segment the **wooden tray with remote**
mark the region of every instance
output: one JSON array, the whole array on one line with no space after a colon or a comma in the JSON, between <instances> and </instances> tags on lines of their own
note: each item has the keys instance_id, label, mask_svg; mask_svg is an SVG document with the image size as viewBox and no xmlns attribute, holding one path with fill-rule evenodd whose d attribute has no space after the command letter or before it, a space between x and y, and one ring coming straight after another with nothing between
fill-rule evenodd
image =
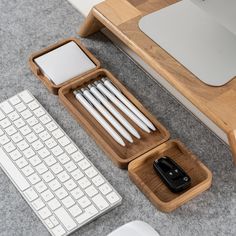
<instances>
[{"instance_id":1,"label":"wooden tray with remote","mask_svg":"<svg viewBox=\"0 0 236 236\"><path fill-rule=\"evenodd\" d=\"M156 206L163 211L171 211L185 202L209 188L211 183L211 172L198 160L187 152L182 144L176 141L169 141L170 135L166 128L131 94L125 86L121 84L117 78L108 71L100 67L100 62L80 43L78 39L72 38L60 42L32 55L29 60L29 64L31 69L38 79L41 80L51 93L59 95L59 99L75 118L79 122L114 163L120 168L127 169L129 164L129 171L132 178L142 191L150 193L147 195ZM108 78L120 91L124 95L152 122L157 129L148 134L140 128L127 116L117 107L113 104L115 107L132 126L137 130L141 137L140 139L133 137L133 143L126 142L124 147L116 142L112 138L96 120L82 105L76 98L73 92L76 90L80 90L103 78ZM79 47L81 47L86 54L96 65L96 69L93 70L71 79L61 85L55 86L43 73L33 59L47 53L71 41L76 42ZM153 173L152 165L150 161L163 154L168 154L181 165L193 179L191 188L183 193L177 195L170 193L160 181L159 177ZM149 161L145 160L150 157ZM146 190L150 188L150 192ZM147 162L151 165L146 165ZM141 165L143 162L143 168Z\"/></svg>"},{"instance_id":2,"label":"wooden tray with remote","mask_svg":"<svg viewBox=\"0 0 236 236\"><path fill-rule=\"evenodd\" d=\"M235 101L236 97L236 80L234 79L222 87L214 87L207 85L202 82L188 70L163 49L142 32L139 28L138 23L142 17L155 11L159 10L172 4L178 2L178 0L160 0L156 1L150 0L106 0L95 6L91 11L81 28L79 33L81 37L86 37L96 32L105 27L110 31L126 45L131 49L158 73L169 84L175 89L194 106L194 109L200 111L199 117L206 117L213 125L209 124L210 128L219 130L217 132L231 147L234 156L235 164L236 162L236 105Z\"/></svg>"}]
</instances>

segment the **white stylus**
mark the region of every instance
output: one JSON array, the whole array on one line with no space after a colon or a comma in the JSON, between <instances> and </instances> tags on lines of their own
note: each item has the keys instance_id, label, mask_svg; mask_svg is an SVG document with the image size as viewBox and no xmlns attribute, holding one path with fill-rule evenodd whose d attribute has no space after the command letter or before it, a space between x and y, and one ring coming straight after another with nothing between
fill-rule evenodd
<instances>
[{"instance_id":1,"label":"white stylus","mask_svg":"<svg viewBox=\"0 0 236 236\"><path fill-rule=\"evenodd\" d=\"M155 126L153 125L151 121L140 112L125 96L110 82L107 78L103 78L102 80L105 86L122 102L140 119L151 129L154 131L156 130Z\"/></svg>"},{"instance_id":2,"label":"white stylus","mask_svg":"<svg viewBox=\"0 0 236 236\"><path fill-rule=\"evenodd\" d=\"M133 140L129 133L123 128L120 124L110 113L96 98L92 95L88 89L84 89L84 88L80 90L84 93L83 94L94 106L110 123L125 139L132 143L133 143Z\"/></svg>"},{"instance_id":3,"label":"white stylus","mask_svg":"<svg viewBox=\"0 0 236 236\"><path fill-rule=\"evenodd\" d=\"M121 137L116 133L116 132L105 120L96 110L85 98L81 93L80 91L75 91L73 92L76 98L84 107L101 125L114 140L118 143L123 146L125 146L125 144Z\"/></svg>"},{"instance_id":4,"label":"white stylus","mask_svg":"<svg viewBox=\"0 0 236 236\"><path fill-rule=\"evenodd\" d=\"M113 115L113 116L117 118L117 119L133 136L139 139L141 138L139 134L131 124L121 115L107 99L101 94L95 86L89 85L88 86L88 87L93 95L110 111Z\"/></svg>"},{"instance_id":5,"label":"white stylus","mask_svg":"<svg viewBox=\"0 0 236 236\"><path fill-rule=\"evenodd\" d=\"M148 127L135 115L122 103L108 90L106 88L103 84L103 83L95 81L97 82L93 83L96 85L100 92L104 94L106 96L122 111L132 120L142 129L148 133L150 133L150 131Z\"/></svg>"}]
</instances>

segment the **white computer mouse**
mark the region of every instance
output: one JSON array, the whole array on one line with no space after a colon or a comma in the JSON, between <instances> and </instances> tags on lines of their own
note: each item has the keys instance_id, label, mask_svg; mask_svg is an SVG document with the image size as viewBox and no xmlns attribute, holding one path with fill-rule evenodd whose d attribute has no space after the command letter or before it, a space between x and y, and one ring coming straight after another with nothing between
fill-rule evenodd
<instances>
[{"instance_id":1,"label":"white computer mouse","mask_svg":"<svg viewBox=\"0 0 236 236\"><path fill-rule=\"evenodd\" d=\"M120 227L108 235L109 236L160 236L150 225L142 221L133 221L131 222L126 224Z\"/></svg>"}]
</instances>

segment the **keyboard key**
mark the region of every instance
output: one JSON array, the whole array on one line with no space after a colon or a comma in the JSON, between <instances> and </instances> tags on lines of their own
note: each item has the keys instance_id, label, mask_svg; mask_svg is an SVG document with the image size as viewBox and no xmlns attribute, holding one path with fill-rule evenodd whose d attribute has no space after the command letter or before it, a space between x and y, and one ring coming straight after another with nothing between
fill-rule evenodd
<instances>
[{"instance_id":1,"label":"keyboard key","mask_svg":"<svg viewBox=\"0 0 236 236\"><path fill-rule=\"evenodd\" d=\"M8 116L12 122L13 121L14 121L18 119L19 117L20 119L20 117L16 111L14 111L8 115Z\"/></svg>"},{"instance_id":2,"label":"keyboard key","mask_svg":"<svg viewBox=\"0 0 236 236\"><path fill-rule=\"evenodd\" d=\"M51 121L51 118L47 115L42 115L44 116L40 117L40 120L44 125Z\"/></svg>"},{"instance_id":3,"label":"keyboard key","mask_svg":"<svg viewBox=\"0 0 236 236\"><path fill-rule=\"evenodd\" d=\"M56 146L57 144L57 142L52 138L51 138L46 141L45 142L46 146L51 149L52 148Z\"/></svg>"},{"instance_id":4,"label":"keyboard key","mask_svg":"<svg viewBox=\"0 0 236 236\"><path fill-rule=\"evenodd\" d=\"M57 141L63 146L63 147L69 144L70 142L70 140L66 137L65 136L61 138Z\"/></svg>"},{"instance_id":5,"label":"keyboard key","mask_svg":"<svg viewBox=\"0 0 236 236\"><path fill-rule=\"evenodd\" d=\"M76 217L82 213L82 211L78 205L73 205L75 206L72 206L69 210L72 216L75 217Z\"/></svg>"},{"instance_id":6,"label":"keyboard key","mask_svg":"<svg viewBox=\"0 0 236 236\"><path fill-rule=\"evenodd\" d=\"M38 173L41 174L45 173L48 169L45 165L46 164L42 163L40 164L35 167Z\"/></svg>"},{"instance_id":7,"label":"keyboard key","mask_svg":"<svg viewBox=\"0 0 236 236\"><path fill-rule=\"evenodd\" d=\"M28 200L31 201L32 201L38 198L38 197L37 193L32 189L34 188L30 188L28 189L24 192L24 193Z\"/></svg>"},{"instance_id":8,"label":"keyboard key","mask_svg":"<svg viewBox=\"0 0 236 236\"><path fill-rule=\"evenodd\" d=\"M58 145L52 149L51 150L54 155L57 156L61 155L63 152L63 151Z\"/></svg>"},{"instance_id":9,"label":"keyboard key","mask_svg":"<svg viewBox=\"0 0 236 236\"><path fill-rule=\"evenodd\" d=\"M25 142L27 141L22 140L21 142L17 143L18 148L22 151L29 147L29 145Z\"/></svg>"},{"instance_id":10,"label":"keyboard key","mask_svg":"<svg viewBox=\"0 0 236 236\"><path fill-rule=\"evenodd\" d=\"M62 200L63 205L67 208L69 208L75 204L75 201L69 196L65 198Z\"/></svg>"},{"instance_id":11,"label":"keyboard key","mask_svg":"<svg viewBox=\"0 0 236 236\"><path fill-rule=\"evenodd\" d=\"M26 136L27 141L30 143L31 143L35 142L38 138L33 132L29 134Z\"/></svg>"},{"instance_id":12,"label":"keyboard key","mask_svg":"<svg viewBox=\"0 0 236 236\"><path fill-rule=\"evenodd\" d=\"M21 116L25 119L26 119L30 118L33 114L27 109L21 113Z\"/></svg>"},{"instance_id":13,"label":"keyboard key","mask_svg":"<svg viewBox=\"0 0 236 236\"><path fill-rule=\"evenodd\" d=\"M111 204L113 204L117 202L118 200L119 202L119 197L118 196L115 192L111 192L111 193L106 196L106 197Z\"/></svg>"},{"instance_id":14,"label":"keyboard key","mask_svg":"<svg viewBox=\"0 0 236 236\"><path fill-rule=\"evenodd\" d=\"M77 162L83 159L84 158L83 154L78 151L74 153L71 155L71 156L75 162Z\"/></svg>"},{"instance_id":15,"label":"keyboard key","mask_svg":"<svg viewBox=\"0 0 236 236\"><path fill-rule=\"evenodd\" d=\"M85 196L81 198L78 200L79 205L83 208L85 208L91 204L91 201Z\"/></svg>"},{"instance_id":16,"label":"keyboard key","mask_svg":"<svg viewBox=\"0 0 236 236\"><path fill-rule=\"evenodd\" d=\"M56 130L52 132L52 135L57 139L62 138L60 137L64 136L64 134L60 129L56 129Z\"/></svg>"},{"instance_id":17,"label":"keyboard key","mask_svg":"<svg viewBox=\"0 0 236 236\"><path fill-rule=\"evenodd\" d=\"M61 203L55 198L51 200L48 202L48 204L52 211L53 211L60 207L61 205Z\"/></svg>"},{"instance_id":18,"label":"keyboard key","mask_svg":"<svg viewBox=\"0 0 236 236\"><path fill-rule=\"evenodd\" d=\"M56 126L55 122L51 121L53 122L51 122L46 125L47 129L51 132L55 130L56 128L57 130L57 124Z\"/></svg>"},{"instance_id":19,"label":"keyboard key","mask_svg":"<svg viewBox=\"0 0 236 236\"><path fill-rule=\"evenodd\" d=\"M0 137L0 145L4 145L10 141L10 139L5 135L4 135Z\"/></svg>"},{"instance_id":20,"label":"keyboard key","mask_svg":"<svg viewBox=\"0 0 236 236\"><path fill-rule=\"evenodd\" d=\"M44 158L50 155L50 153L46 148L42 148L42 149L38 151L38 154L43 158Z\"/></svg>"},{"instance_id":21,"label":"keyboard key","mask_svg":"<svg viewBox=\"0 0 236 236\"><path fill-rule=\"evenodd\" d=\"M7 153L11 152L16 149L15 145L11 142L10 142L5 145L4 146L4 150L5 148L6 152L9 152Z\"/></svg>"},{"instance_id":22,"label":"keyboard key","mask_svg":"<svg viewBox=\"0 0 236 236\"><path fill-rule=\"evenodd\" d=\"M54 225L55 226L57 226L59 223L57 219L53 216L52 216L49 218Z\"/></svg>"},{"instance_id":23,"label":"keyboard key","mask_svg":"<svg viewBox=\"0 0 236 236\"><path fill-rule=\"evenodd\" d=\"M17 95L15 95L15 96L9 99L9 100L13 106L14 105L15 105L21 102L21 101Z\"/></svg>"},{"instance_id":24,"label":"keyboard key","mask_svg":"<svg viewBox=\"0 0 236 236\"><path fill-rule=\"evenodd\" d=\"M72 177L76 180L78 180L84 176L84 174L78 169L77 169L71 173Z\"/></svg>"},{"instance_id":25,"label":"keyboard key","mask_svg":"<svg viewBox=\"0 0 236 236\"><path fill-rule=\"evenodd\" d=\"M23 158L21 158L17 160L16 163L17 165L20 169L26 166L27 164L28 166L28 162Z\"/></svg>"},{"instance_id":26,"label":"keyboard key","mask_svg":"<svg viewBox=\"0 0 236 236\"><path fill-rule=\"evenodd\" d=\"M54 226L50 219L46 219L45 221L46 225L50 228L53 228Z\"/></svg>"},{"instance_id":27,"label":"keyboard key","mask_svg":"<svg viewBox=\"0 0 236 236\"><path fill-rule=\"evenodd\" d=\"M28 125L25 126L20 129L20 130L23 136L25 136L30 133L32 132Z\"/></svg>"},{"instance_id":28,"label":"keyboard key","mask_svg":"<svg viewBox=\"0 0 236 236\"><path fill-rule=\"evenodd\" d=\"M16 149L15 151L14 149L14 151L10 153L10 158L11 156L12 160L14 160L14 161L18 159L22 156L20 152Z\"/></svg>"},{"instance_id":29,"label":"keyboard key","mask_svg":"<svg viewBox=\"0 0 236 236\"><path fill-rule=\"evenodd\" d=\"M2 109L5 114L8 114L14 110L13 108L8 101L6 101L0 104L0 108Z\"/></svg>"},{"instance_id":30,"label":"keyboard key","mask_svg":"<svg viewBox=\"0 0 236 236\"><path fill-rule=\"evenodd\" d=\"M62 170L63 172L63 170L62 166L58 163L57 163L51 167L51 170L55 173L53 174L57 174L61 172Z\"/></svg>"},{"instance_id":31,"label":"keyboard key","mask_svg":"<svg viewBox=\"0 0 236 236\"><path fill-rule=\"evenodd\" d=\"M35 152L30 148L27 149L23 151L24 156L28 159L35 155Z\"/></svg>"},{"instance_id":32,"label":"keyboard key","mask_svg":"<svg viewBox=\"0 0 236 236\"><path fill-rule=\"evenodd\" d=\"M32 165L32 166L36 166L41 163L41 161L38 156L35 156L30 159L29 160Z\"/></svg>"},{"instance_id":33,"label":"keyboard key","mask_svg":"<svg viewBox=\"0 0 236 236\"><path fill-rule=\"evenodd\" d=\"M103 178L99 175L98 175L92 179L93 183L97 186L99 186L105 182Z\"/></svg>"},{"instance_id":34,"label":"keyboard key","mask_svg":"<svg viewBox=\"0 0 236 236\"><path fill-rule=\"evenodd\" d=\"M11 138L13 141L13 142L17 143L23 140L23 138L19 132L17 132L17 133L11 136Z\"/></svg>"},{"instance_id":35,"label":"keyboard key","mask_svg":"<svg viewBox=\"0 0 236 236\"><path fill-rule=\"evenodd\" d=\"M45 202L46 200L46 202L54 198L54 196L50 190L45 190L47 191L44 191L41 195Z\"/></svg>"},{"instance_id":36,"label":"keyboard key","mask_svg":"<svg viewBox=\"0 0 236 236\"><path fill-rule=\"evenodd\" d=\"M64 164L66 163L71 159L67 156L69 155L66 155L64 152L62 155L58 156L58 160L62 163L60 164Z\"/></svg>"},{"instance_id":37,"label":"keyboard key","mask_svg":"<svg viewBox=\"0 0 236 236\"><path fill-rule=\"evenodd\" d=\"M35 101L33 101L28 104L28 105L31 110L33 110L39 107L39 104Z\"/></svg>"},{"instance_id":38,"label":"keyboard key","mask_svg":"<svg viewBox=\"0 0 236 236\"><path fill-rule=\"evenodd\" d=\"M34 172L33 168L29 165L28 165L22 169L23 174L28 177L29 176L34 173Z\"/></svg>"},{"instance_id":39,"label":"keyboard key","mask_svg":"<svg viewBox=\"0 0 236 236\"><path fill-rule=\"evenodd\" d=\"M101 194L100 194L96 195L96 196L92 198L92 200L98 208L102 211L108 207L109 205L105 199L103 198Z\"/></svg>"},{"instance_id":40,"label":"keyboard key","mask_svg":"<svg viewBox=\"0 0 236 236\"><path fill-rule=\"evenodd\" d=\"M32 143L32 147L37 151L43 148L44 146L42 142L38 140Z\"/></svg>"},{"instance_id":41,"label":"keyboard key","mask_svg":"<svg viewBox=\"0 0 236 236\"><path fill-rule=\"evenodd\" d=\"M49 165L49 167L56 163L56 159L52 156L51 155L47 157L44 159L44 160L48 167Z\"/></svg>"},{"instance_id":42,"label":"keyboard key","mask_svg":"<svg viewBox=\"0 0 236 236\"><path fill-rule=\"evenodd\" d=\"M24 91L19 94L19 95L22 100L26 103L28 103L33 100L33 98L28 91Z\"/></svg>"},{"instance_id":43,"label":"keyboard key","mask_svg":"<svg viewBox=\"0 0 236 236\"><path fill-rule=\"evenodd\" d=\"M38 125L33 126L33 130L35 131L36 134L42 133L40 132L44 131L44 127L40 124L36 124Z\"/></svg>"},{"instance_id":44,"label":"keyboard key","mask_svg":"<svg viewBox=\"0 0 236 236\"><path fill-rule=\"evenodd\" d=\"M17 132L17 130L13 127L15 126L9 126L9 127L5 129L6 133L10 136L11 136Z\"/></svg>"},{"instance_id":45,"label":"keyboard key","mask_svg":"<svg viewBox=\"0 0 236 236\"><path fill-rule=\"evenodd\" d=\"M42 219L45 219L49 217L50 215L51 217L51 213L50 210L46 207L42 208L42 209L38 211L38 213Z\"/></svg>"},{"instance_id":46,"label":"keyboard key","mask_svg":"<svg viewBox=\"0 0 236 236\"><path fill-rule=\"evenodd\" d=\"M9 119L7 118L4 119L0 121L0 126L4 129L11 125L11 123Z\"/></svg>"},{"instance_id":47,"label":"keyboard key","mask_svg":"<svg viewBox=\"0 0 236 236\"><path fill-rule=\"evenodd\" d=\"M91 164L85 159L81 160L83 161L78 162L79 167L83 170L84 170L91 166Z\"/></svg>"},{"instance_id":48,"label":"keyboard key","mask_svg":"<svg viewBox=\"0 0 236 236\"><path fill-rule=\"evenodd\" d=\"M46 183L47 183L54 179L54 175L49 171L48 171L42 175L42 177Z\"/></svg>"},{"instance_id":49,"label":"keyboard key","mask_svg":"<svg viewBox=\"0 0 236 236\"><path fill-rule=\"evenodd\" d=\"M35 173L33 174L28 177L28 178L32 185L33 184L34 185L40 181L41 181L40 177Z\"/></svg>"},{"instance_id":50,"label":"keyboard key","mask_svg":"<svg viewBox=\"0 0 236 236\"><path fill-rule=\"evenodd\" d=\"M70 231L71 230L76 227L76 223L75 222L70 216L65 209L61 207L62 208L57 209L55 212L55 214L62 223L66 228L66 229Z\"/></svg>"},{"instance_id":51,"label":"keyboard key","mask_svg":"<svg viewBox=\"0 0 236 236\"><path fill-rule=\"evenodd\" d=\"M44 131L40 133L39 136L42 140L43 141L45 141L51 137L51 135L46 131Z\"/></svg>"},{"instance_id":52,"label":"keyboard key","mask_svg":"<svg viewBox=\"0 0 236 236\"><path fill-rule=\"evenodd\" d=\"M86 188L90 185L91 185L91 183L88 179L87 177L84 177L78 181L78 183L81 187L81 188L85 189Z\"/></svg>"},{"instance_id":53,"label":"keyboard key","mask_svg":"<svg viewBox=\"0 0 236 236\"><path fill-rule=\"evenodd\" d=\"M75 152L76 150L77 152L77 149L75 145L74 144L70 144L66 146L65 149L69 155L70 154L71 154Z\"/></svg>"},{"instance_id":54,"label":"keyboard key","mask_svg":"<svg viewBox=\"0 0 236 236\"><path fill-rule=\"evenodd\" d=\"M92 178L98 174L98 173L95 169L94 167L90 167L89 169L85 170L86 175L90 178Z\"/></svg>"},{"instance_id":55,"label":"keyboard key","mask_svg":"<svg viewBox=\"0 0 236 236\"><path fill-rule=\"evenodd\" d=\"M53 180L52 181L48 183L49 187L54 191L61 187L61 184L55 179Z\"/></svg>"},{"instance_id":56,"label":"keyboard key","mask_svg":"<svg viewBox=\"0 0 236 236\"><path fill-rule=\"evenodd\" d=\"M66 168L68 172L72 172L73 170L77 169L76 165L71 161L67 163L63 166Z\"/></svg>"},{"instance_id":57,"label":"keyboard key","mask_svg":"<svg viewBox=\"0 0 236 236\"><path fill-rule=\"evenodd\" d=\"M34 114L38 117L40 117L45 114L45 111L40 107L34 110Z\"/></svg>"},{"instance_id":58,"label":"keyboard key","mask_svg":"<svg viewBox=\"0 0 236 236\"><path fill-rule=\"evenodd\" d=\"M28 123L31 127L39 123L38 122L38 121L34 116L30 118L27 120Z\"/></svg>"},{"instance_id":59,"label":"keyboard key","mask_svg":"<svg viewBox=\"0 0 236 236\"><path fill-rule=\"evenodd\" d=\"M69 178L70 180L70 176L64 171L60 173L59 172L58 177L59 179L62 183L68 180Z\"/></svg>"},{"instance_id":60,"label":"keyboard key","mask_svg":"<svg viewBox=\"0 0 236 236\"><path fill-rule=\"evenodd\" d=\"M56 226L56 227L52 229L53 234L56 236L61 236L65 234L66 232L61 225L60 225Z\"/></svg>"},{"instance_id":61,"label":"keyboard key","mask_svg":"<svg viewBox=\"0 0 236 236\"><path fill-rule=\"evenodd\" d=\"M55 192L55 193L59 199L62 199L66 197L67 195L68 197L68 194L64 188L62 187Z\"/></svg>"},{"instance_id":62,"label":"keyboard key","mask_svg":"<svg viewBox=\"0 0 236 236\"><path fill-rule=\"evenodd\" d=\"M35 200L32 202L33 207L37 210L38 210L45 206L44 202L39 198Z\"/></svg>"},{"instance_id":63,"label":"keyboard key","mask_svg":"<svg viewBox=\"0 0 236 236\"><path fill-rule=\"evenodd\" d=\"M26 108L26 107L22 102L16 105L15 106L16 110L19 112L21 112L25 110Z\"/></svg>"},{"instance_id":64,"label":"keyboard key","mask_svg":"<svg viewBox=\"0 0 236 236\"><path fill-rule=\"evenodd\" d=\"M89 219L96 215L98 212L98 210L92 205L90 206L89 207L85 209L85 212L76 218L76 220L79 224L83 224L85 222Z\"/></svg>"},{"instance_id":65,"label":"keyboard key","mask_svg":"<svg viewBox=\"0 0 236 236\"><path fill-rule=\"evenodd\" d=\"M90 197L91 197L95 196L98 192L98 190L93 186L91 186L86 189L85 190L86 194Z\"/></svg>"},{"instance_id":66,"label":"keyboard key","mask_svg":"<svg viewBox=\"0 0 236 236\"><path fill-rule=\"evenodd\" d=\"M71 191L72 196L77 200L78 199L84 195L84 194L78 186L77 188Z\"/></svg>"},{"instance_id":67,"label":"keyboard key","mask_svg":"<svg viewBox=\"0 0 236 236\"><path fill-rule=\"evenodd\" d=\"M74 189L76 186L77 188L77 184L71 179L66 182L64 184L67 190L70 191Z\"/></svg>"},{"instance_id":68,"label":"keyboard key","mask_svg":"<svg viewBox=\"0 0 236 236\"><path fill-rule=\"evenodd\" d=\"M99 187L99 189L102 193L102 194L106 195L112 191L112 188L106 183L104 184L103 185Z\"/></svg>"},{"instance_id":69,"label":"keyboard key","mask_svg":"<svg viewBox=\"0 0 236 236\"><path fill-rule=\"evenodd\" d=\"M40 182L35 185L35 190L36 188L37 192L41 193L47 189L47 187L42 181Z\"/></svg>"},{"instance_id":70,"label":"keyboard key","mask_svg":"<svg viewBox=\"0 0 236 236\"><path fill-rule=\"evenodd\" d=\"M15 121L14 122L15 126L19 129L24 126L25 126L25 123L22 118L20 118ZM24 133L21 134L26 135Z\"/></svg>"}]
</instances>

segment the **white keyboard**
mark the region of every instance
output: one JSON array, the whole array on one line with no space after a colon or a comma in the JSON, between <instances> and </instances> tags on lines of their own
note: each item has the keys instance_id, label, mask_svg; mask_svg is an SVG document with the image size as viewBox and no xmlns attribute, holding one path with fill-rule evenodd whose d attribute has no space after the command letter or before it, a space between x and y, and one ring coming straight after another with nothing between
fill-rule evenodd
<instances>
[{"instance_id":1,"label":"white keyboard","mask_svg":"<svg viewBox=\"0 0 236 236\"><path fill-rule=\"evenodd\" d=\"M120 196L79 149L28 90L23 92L7 100L0 104L0 164L2 168L31 207L52 235L58 236L67 235L111 209L120 204L122 200Z\"/></svg>"}]
</instances>

